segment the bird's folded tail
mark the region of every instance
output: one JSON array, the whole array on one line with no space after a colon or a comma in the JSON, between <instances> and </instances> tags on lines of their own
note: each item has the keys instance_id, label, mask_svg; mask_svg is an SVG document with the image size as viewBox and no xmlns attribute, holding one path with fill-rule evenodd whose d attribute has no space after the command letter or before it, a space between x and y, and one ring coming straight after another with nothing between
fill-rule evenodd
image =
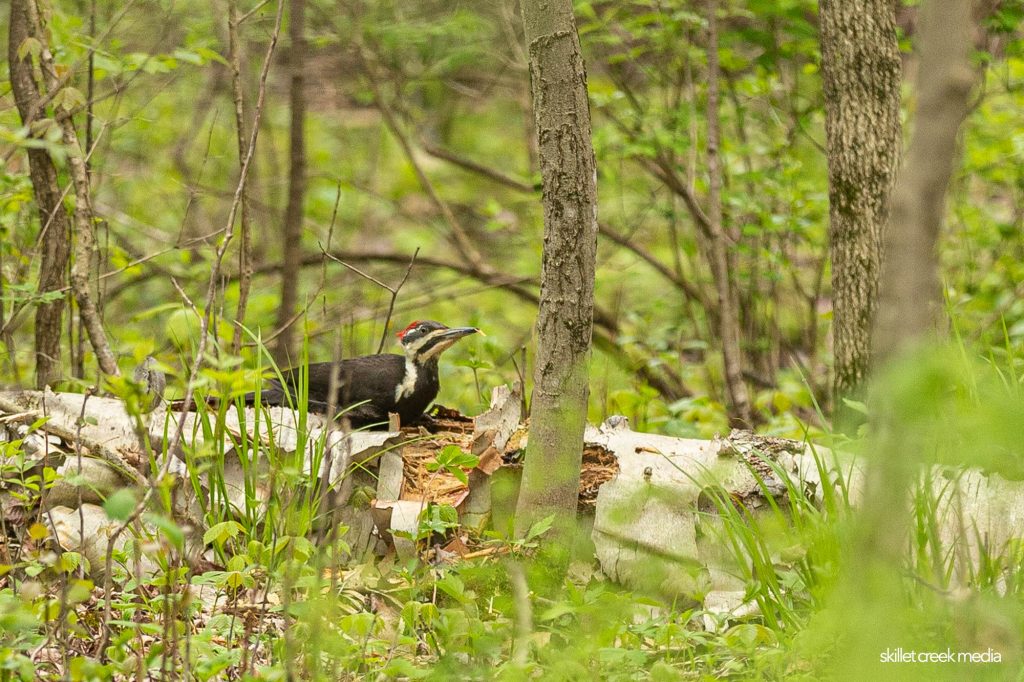
<instances>
[{"instance_id":1,"label":"bird's folded tail","mask_svg":"<svg viewBox=\"0 0 1024 682\"><path fill-rule=\"evenodd\" d=\"M288 405L288 398L283 390L279 386L271 385L265 387L261 392L259 401L262 406L269 406ZM170 409L174 411L196 411L197 403L194 398L186 405L184 400L170 401ZM216 409L220 407L223 399L216 396L208 396L201 402L208 407ZM241 402L247 406L255 405L257 401L255 392L250 392L241 396ZM229 405L235 403L235 398L227 401Z\"/></svg>"}]
</instances>

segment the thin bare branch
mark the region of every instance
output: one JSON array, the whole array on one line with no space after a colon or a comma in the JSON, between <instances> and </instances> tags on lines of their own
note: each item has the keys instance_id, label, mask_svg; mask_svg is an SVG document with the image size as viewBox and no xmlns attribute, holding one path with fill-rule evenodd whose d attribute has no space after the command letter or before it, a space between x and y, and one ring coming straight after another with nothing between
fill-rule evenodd
<instances>
[{"instance_id":1,"label":"thin bare branch","mask_svg":"<svg viewBox=\"0 0 1024 682\"><path fill-rule=\"evenodd\" d=\"M487 179L520 192L532 194L540 191L540 187L515 178L495 168L489 167L467 158L463 157L448 150L424 141L421 145L425 152L435 157L449 162L465 170L476 174Z\"/></svg>"},{"instance_id":2,"label":"thin bare branch","mask_svg":"<svg viewBox=\"0 0 1024 682\"><path fill-rule=\"evenodd\" d=\"M717 0L710 0L707 11L708 37L707 158L709 180L708 199L708 230L711 235L711 262L716 288L719 317L719 334L721 343L725 378L733 414L743 426L750 427L752 415L749 394L744 378L739 335L740 322L728 252L728 235L723 223L721 190L723 173L720 158L719 68L718 54Z\"/></svg>"}]
</instances>

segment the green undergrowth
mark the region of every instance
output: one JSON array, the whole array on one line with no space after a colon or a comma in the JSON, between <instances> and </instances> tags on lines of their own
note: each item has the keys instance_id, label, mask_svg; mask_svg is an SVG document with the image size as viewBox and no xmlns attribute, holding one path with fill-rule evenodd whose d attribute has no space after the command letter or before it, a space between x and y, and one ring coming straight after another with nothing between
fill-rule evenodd
<instances>
[{"instance_id":1,"label":"green undergrowth","mask_svg":"<svg viewBox=\"0 0 1024 682\"><path fill-rule=\"evenodd\" d=\"M890 490L892 519L902 513L909 529L903 561L882 567L894 577L895 591L851 594L850 562L863 548L856 510L862 495L851 461L873 466L878 441L828 433L813 442L816 479L834 482L815 488L774 466L784 492L757 510L710 487L698 522L727 557L749 608L737 617L703 609L699 595L669 597L652 588L629 590L606 579L590 554L575 556L567 578L554 580L532 557L548 526L544 522L518 542L491 530L473 538L474 546L488 550L479 559L447 560L436 548L458 528L454 510L426 505L416 536L420 559L353 555L353 530L328 502L334 492L309 472L321 470L325 455L323 439L303 442L295 453L266 446L269 423L256 409L251 435L225 427L226 401L197 420L203 445L183 450L190 476L159 478L139 522L128 525L129 545L113 553L112 581L107 586L82 554L53 551L44 517L25 519L22 528L5 519L8 541L0 555L0 680L231 679L509 679L580 680L841 679L874 668L882 679L1012 679L1024 660L1024 545L1016 541L993 545L982 519L967 513L957 534L943 524L941 497L972 466L1008 486L1024 477L1019 431L1024 418L1020 363L996 357L977 362L961 348L922 355L878 383L899 405L890 422L916 447L907 455L922 467L911 491ZM23 439L3 443L3 490L28 502L56 480L55 470L26 466ZM210 360L198 383L202 393L239 397L253 378L235 363ZM999 656L1001 662L915 663L884 661L911 651ZM143 493L123 491L109 497L104 508L113 523L130 519ZM473 464L471 457L448 451L438 466L460 471ZM374 490L355 487L350 505L366 509ZM254 439L264 443L264 463L254 465L246 455ZM136 387L123 383L128 405L143 404ZM163 453L153 452L151 474L158 474ZM307 424L300 387L298 423ZM142 579L132 578L138 565L149 567ZM278 373L268 359L268 377Z\"/></svg>"}]
</instances>

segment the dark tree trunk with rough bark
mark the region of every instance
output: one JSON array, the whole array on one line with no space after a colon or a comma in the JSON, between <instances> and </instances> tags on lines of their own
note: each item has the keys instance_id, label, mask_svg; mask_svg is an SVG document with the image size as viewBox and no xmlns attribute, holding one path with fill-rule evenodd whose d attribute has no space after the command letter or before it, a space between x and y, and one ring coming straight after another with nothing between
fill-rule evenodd
<instances>
[{"instance_id":1,"label":"dark tree trunk with rough bark","mask_svg":"<svg viewBox=\"0 0 1024 682\"><path fill-rule=\"evenodd\" d=\"M521 536L537 521L554 513L556 520L556 538L566 539L575 522L583 438L587 411L590 345L592 333L597 224L596 164L591 138L591 127L585 68L570 0L524 0L521 5L529 58L533 100L543 186L544 232L534 391L526 461L516 515L516 532Z\"/></svg>"},{"instance_id":2,"label":"dark tree trunk with rough bark","mask_svg":"<svg viewBox=\"0 0 1024 682\"><path fill-rule=\"evenodd\" d=\"M830 218L830 242L832 262L834 372L833 390L836 414L844 421L841 397L859 397L870 366L871 329L877 304L884 227L887 217L889 195L898 165L901 147L899 110L900 104L901 64L897 41L895 7L893 0L820 0L822 70L829 176Z\"/></svg>"},{"instance_id":3,"label":"dark tree trunk with rough bark","mask_svg":"<svg viewBox=\"0 0 1024 682\"><path fill-rule=\"evenodd\" d=\"M282 236L283 271L280 306L278 311L277 328L281 331L274 347L275 359L280 363L290 364L295 362L295 326L293 318L296 312L302 256L301 243L303 228L303 214L306 185L306 161L304 136L306 101L304 91L304 75L307 47L305 36L305 0L291 0L289 6L289 32L291 44L290 64L290 111L291 115L288 201L285 212Z\"/></svg>"},{"instance_id":4,"label":"dark tree trunk with rough bark","mask_svg":"<svg viewBox=\"0 0 1024 682\"><path fill-rule=\"evenodd\" d=\"M70 219L62 202L56 169L47 152L41 149L27 149L30 176L38 209L42 238L40 242L40 271L38 291L43 293L62 289L67 281L65 275L70 252ZM10 16L8 54L12 90L23 125L29 126L38 116L33 114L41 97L39 88L34 78L31 55L19 56L19 51L30 34L30 22L22 1L12 0ZM48 303L42 303L37 306L35 318L35 348L36 366L35 383L38 388L55 384L60 378L62 319L65 303L62 297Z\"/></svg>"}]
</instances>

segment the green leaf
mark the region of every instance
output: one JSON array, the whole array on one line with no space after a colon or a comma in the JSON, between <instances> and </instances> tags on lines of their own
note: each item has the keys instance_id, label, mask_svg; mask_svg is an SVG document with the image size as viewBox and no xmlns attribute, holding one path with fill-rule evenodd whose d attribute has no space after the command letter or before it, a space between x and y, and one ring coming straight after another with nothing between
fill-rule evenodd
<instances>
[{"instance_id":1,"label":"green leaf","mask_svg":"<svg viewBox=\"0 0 1024 682\"><path fill-rule=\"evenodd\" d=\"M79 553L70 551L66 552L63 552L60 556L57 567L61 572L70 573L76 570L81 565L82 557Z\"/></svg>"},{"instance_id":2,"label":"green leaf","mask_svg":"<svg viewBox=\"0 0 1024 682\"><path fill-rule=\"evenodd\" d=\"M117 521L126 521L131 515L137 503L135 493L130 488L122 488L114 493L104 502L103 507L108 518Z\"/></svg>"},{"instance_id":3,"label":"green leaf","mask_svg":"<svg viewBox=\"0 0 1024 682\"><path fill-rule=\"evenodd\" d=\"M68 112L72 112L86 104L86 99L83 93L76 88L68 86L61 90L54 99L54 103L56 107L61 108Z\"/></svg>"},{"instance_id":4,"label":"green leaf","mask_svg":"<svg viewBox=\"0 0 1024 682\"><path fill-rule=\"evenodd\" d=\"M30 55L34 58L38 59L39 55L41 54L42 46L39 40L33 37L27 37L19 46L17 52L18 59L24 60L26 55Z\"/></svg>"},{"instance_id":5,"label":"green leaf","mask_svg":"<svg viewBox=\"0 0 1024 682\"><path fill-rule=\"evenodd\" d=\"M532 524L526 535L525 540L529 541L538 537L549 531L555 521L555 515L552 514Z\"/></svg>"},{"instance_id":6,"label":"green leaf","mask_svg":"<svg viewBox=\"0 0 1024 682\"><path fill-rule=\"evenodd\" d=\"M233 521L226 521L215 524L204 533L203 540L207 544L214 542L219 546L223 546L229 539L234 539L240 534L245 534L245 528L237 522Z\"/></svg>"},{"instance_id":7,"label":"green leaf","mask_svg":"<svg viewBox=\"0 0 1024 682\"><path fill-rule=\"evenodd\" d=\"M146 522L160 530L169 542L176 548L180 550L184 548L184 531L173 520L163 515L152 514L148 514L144 517Z\"/></svg>"},{"instance_id":8,"label":"green leaf","mask_svg":"<svg viewBox=\"0 0 1024 682\"><path fill-rule=\"evenodd\" d=\"M236 555L230 558L226 567L229 571L236 572L241 572L247 567L248 563L246 557L243 555Z\"/></svg>"},{"instance_id":9,"label":"green leaf","mask_svg":"<svg viewBox=\"0 0 1024 682\"><path fill-rule=\"evenodd\" d=\"M842 402L849 408L854 411L863 415L868 416L868 409L865 403L846 398L842 398Z\"/></svg>"}]
</instances>

